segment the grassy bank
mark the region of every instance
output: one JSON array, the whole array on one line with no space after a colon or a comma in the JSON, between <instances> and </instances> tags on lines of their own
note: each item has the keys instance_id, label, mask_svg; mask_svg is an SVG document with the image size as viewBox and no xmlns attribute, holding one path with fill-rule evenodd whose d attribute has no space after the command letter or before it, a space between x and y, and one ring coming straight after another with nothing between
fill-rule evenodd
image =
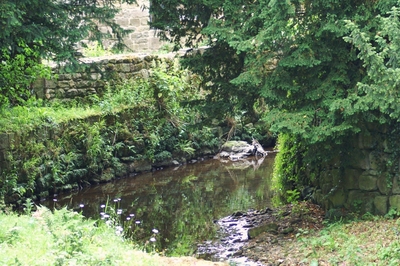
<instances>
[{"instance_id":1,"label":"grassy bank","mask_svg":"<svg viewBox=\"0 0 400 266\"><path fill-rule=\"evenodd\" d=\"M108 226L104 223L86 219L78 213L69 211L65 209L57 210L53 213L45 208L40 208L32 214L18 215L14 213L0 213L0 265L124 265L172 265L176 264L185 265L224 265L210 262L197 260L189 257L177 258L168 258L143 252L140 248L117 234L114 228Z\"/></svg>"},{"instance_id":2,"label":"grassy bank","mask_svg":"<svg viewBox=\"0 0 400 266\"><path fill-rule=\"evenodd\" d=\"M307 224L309 228L298 229L292 234L277 237L274 241L266 241L266 240L275 238L263 233L249 244L257 246L263 252L258 252L252 251L252 255L258 257L263 264L270 265L310 265L314 266L323 265L400 265L400 219L368 215L361 218L357 218L349 221L328 222L324 221L324 226L321 230L309 229L315 227L319 227L312 224L311 220L306 217L301 218Z\"/></svg>"},{"instance_id":3,"label":"grassy bank","mask_svg":"<svg viewBox=\"0 0 400 266\"><path fill-rule=\"evenodd\" d=\"M194 78L187 71L180 69L179 65L170 66L166 63L154 66L149 77L126 80L112 87L103 95L94 95L87 99L74 100L67 102L44 102L33 99L25 105L0 110L0 202L11 203L20 202L24 198L47 197L49 194L81 187L89 184L109 181L116 177L126 176L130 173L150 170L154 163L169 163L174 159L180 161L181 158L195 156L200 149L212 149L219 146L219 138L206 127L196 129L196 125L202 118L196 109L183 103L203 98Z\"/></svg>"},{"instance_id":4,"label":"grassy bank","mask_svg":"<svg viewBox=\"0 0 400 266\"><path fill-rule=\"evenodd\" d=\"M400 240L399 236L400 224L400 219L387 219L375 217L373 221L362 221L340 222L331 224L321 231L311 236L302 236L298 238L297 244L289 248L291 254L301 262L312 265L400 265Z\"/></svg>"},{"instance_id":5,"label":"grassy bank","mask_svg":"<svg viewBox=\"0 0 400 266\"><path fill-rule=\"evenodd\" d=\"M81 214L64 209L51 212L45 208L40 208L35 212L28 214L29 207L26 214L20 215L13 213L0 213L0 265L169 265L195 265L199 266L218 265L229 265L225 263L217 263L200 260L190 257L163 257L156 253L146 253L142 251L144 247L140 247L119 235L115 228L102 221L96 221L84 218ZM268 252L261 252L258 257L267 265L276 263L283 265L400 265L400 219L395 218L371 216L367 215L360 219L325 223L325 227L321 230L304 230L276 242L269 246ZM256 246L262 247L265 243L259 239L254 239ZM150 240L144 245L152 245Z\"/></svg>"},{"instance_id":6,"label":"grassy bank","mask_svg":"<svg viewBox=\"0 0 400 266\"><path fill-rule=\"evenodd\" d=\"M259 138L261 132L267 132L267 127L261 122L256 126L239 117L233 126L226 125L226 121L209 122L211 118L202 113L206 93L200 89L201 79L181 68L177 61L172 62L155 63L147 77L140 77L123 81L110 87L103 95L93 95L85 99L78 99L65 102L59 101L45 102L33 99L22 106L0 109L0 202L22 204L24 198L44 198L51 194L80 188L89 184L108 182L114 178L150 170L154 167L169 166L202 156L215 154L228 133L234 132L237 136L229 136L249 140L253 136Z\"/></svg>"}]
</instances>

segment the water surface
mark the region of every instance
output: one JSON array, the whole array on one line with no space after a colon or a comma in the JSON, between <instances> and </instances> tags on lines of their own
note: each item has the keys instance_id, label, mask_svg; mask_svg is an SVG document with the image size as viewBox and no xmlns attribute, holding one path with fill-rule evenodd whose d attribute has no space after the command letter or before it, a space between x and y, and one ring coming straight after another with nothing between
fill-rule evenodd
<instances>
[{"instance_id":1,"label":"water surface","mask_svg":"<svg viewBox=\"0 0 400 266\"><path fill-rule=\"evenodd\" d=\"M154 172L142 174L135 177L122 179L89 188L66 195L59 195L41 204L50 207L66 207L80 211L87 217L106 220L116 228L116 233L123 233L141 245L145 245L147 249L161 251L171 255L186 255L195 252L196 243L215 238L217 228L214 221L239 210L260 209L271 205L270 201L271 195L270 186L273 167L274 154L270 154L265 158L252 158L248 160L234 162L217 160L213 159ZM129 229L124 231L118 231L122 228Z\"/></svg>"}]
</instances>

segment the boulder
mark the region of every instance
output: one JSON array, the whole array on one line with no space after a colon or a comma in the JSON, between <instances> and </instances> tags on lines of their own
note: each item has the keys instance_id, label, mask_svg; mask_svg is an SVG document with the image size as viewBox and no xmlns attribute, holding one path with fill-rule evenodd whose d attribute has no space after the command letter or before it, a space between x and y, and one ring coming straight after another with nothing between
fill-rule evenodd
<instances>
[{"instance_id":1,"label":"boulder","mask_svg":"<svg viewBox=\"0 0 400 266\"><path fill-rule=\"evenodd\" d=\"M233 161L235 161L243 159L249 156L254 154L255 147L254 146L249 144L245 141L228 141L222 145L220 153L219 152L218 157L223 158L228 158Z\"/></svg>"},{"instance_id":2,"label":"boulder","mask_svg":"<svg viewBox=\"0 0 400 266\"><path fill-rule=\"evenodd\" d=\"M228 141L222 145L221 149L222 153L224 151L230 153L247 153L251 154L254 148L254 146L249 144L245 141Z\"/></svg>"},{"instance_id":3,"label":"boulder","mask_svg":"<svg viewBox=\"0 0 400 266\"><path fill-rule=\"evenodd\" d=\"M265 232L268 233L277 234L278 232L278 225L275 223L268 223L257 227L251 228L248 231L248 238L251 239L252 239Z\"/></svg>"}]
</instances>

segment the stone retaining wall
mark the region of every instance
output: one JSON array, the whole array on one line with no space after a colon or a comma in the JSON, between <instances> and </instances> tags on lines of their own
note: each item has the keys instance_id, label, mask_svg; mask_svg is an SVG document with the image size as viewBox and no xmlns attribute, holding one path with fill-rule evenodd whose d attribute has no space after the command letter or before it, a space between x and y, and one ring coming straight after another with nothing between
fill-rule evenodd
<instances>
[{"instance_id":1,"label":"stone retaining wall","mask_svg":"<svg viewBox=\"0 0 400 266\"><path fill-rule=\"evenodd\" d=\"M124 37L124 44L133 52L144 52L157 51L166 43L161 41L157 36L156 30L150 28L148 24L150 18L149 9L144 7L149 7L149 0L138 0L136 4L122 4L120 7L121 11L115 16L115 22L123 28L128 30L132 30L133 32ZM110 46L117 41L110 39L104 41L105 48L106 47ZM105 27L100 29L105 32L109 30Z\"/></svg>"},{"instance_id":2,"label":"stone retaining wall","mask_svg":"<svg viewBox=\"0 0 400 266\"><path fill-rule=\"evenodd\" d=\"M337 167L333 162L320 174L318 181L314 184L317 188L314 195L317 202L325 207L326 210L331 209L339 209L343 208L352 211L358 211L362 213L369 212L375 214L386 214L392 207L400 211L400 158L394 154L393 149L388 146L389 140L392 136L384 130L375 127L368 132L358 134L354 139L353 143L347 153L340 156L335 160L342 160L341 164L346 166L342 168Z\"/></svg>"},{"instance_id":3,"label":"stone retaining wall","mask_svg":"<svg viewBox=\"0 0 400 266\"><path fill-rule=\"evenodd\" d=\"M218 150L218 145L209 148L208 143L204 143L192 154L188 154L176 149L167 149L171 156L157 156L164 153L158 150L153 159L146 157L151 145L147 144L151 142L150 133L145 127L137 128L135 122L141 121L140 115L147 112L147 107L133 107L114 114L102 115L94 115L66 121L59 124L55 124L49 121L30 129L26 129L16 133L0 133L0 183L1 187L0 196L0 203L16 203L23 197L29 197L34 199L45 198L54 193L85 187L89 184L96 184L110 181L117 178L132 176L142 172L193 162L201 157L213 156ZM165 142L179 141L179 130L174 131ZM90 151L96 149L96 145L100 145L101 152L96 154ZM220 130L214 130L217 138ZM94 144L93 139L102 139ZM157 119L149 116L146 120ZM97 128L94 134L91 128Z\"/></svg>"},{"instance_id":4,"label":"stone retaining wall","mask_svg":"<svg viewBox=\"0 0 400 266\"><path fill-rule=\"evenodd\" d=\"M33 86L35 92L38 97L44 99L71 99L77 97L85 97L92 94L102 94L108 85L112 85L114 81L128 79L140 75L145 77L153 61L158 61L165 60L170 63L175 54L168 54L156 56L151 55L129 54L121 55L109 56L94 58L88 58L82 59L82 69L72 73L67 73L62 69L55 67L52 68L53 80L38 79Z\"/></svg>"}]
</instances>

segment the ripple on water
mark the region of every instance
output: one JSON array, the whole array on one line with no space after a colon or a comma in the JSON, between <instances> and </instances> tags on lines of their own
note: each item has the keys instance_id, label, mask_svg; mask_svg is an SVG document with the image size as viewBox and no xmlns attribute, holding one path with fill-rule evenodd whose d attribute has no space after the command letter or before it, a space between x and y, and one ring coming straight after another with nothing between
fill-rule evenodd
<instances>
[{"instance_id":1,"label":"ripple on water","mask_svg":"<svg viewBox=\"0 0 400 266\"><path fill-rule=\"evenodd\" d=\"M248 229L254 226L245 218L247 214L240 214L240 216L235 216L235 214L223 218L216 221L219 227L217 238L217 240L211 241L206 241L198 245L197 255L201 258L214 261L227 261L232 262L238 265L247 266L259 266L263 264L253 261L241 255L243 251L243 247L248 240Z\"/></svg>"}]
</instances>

